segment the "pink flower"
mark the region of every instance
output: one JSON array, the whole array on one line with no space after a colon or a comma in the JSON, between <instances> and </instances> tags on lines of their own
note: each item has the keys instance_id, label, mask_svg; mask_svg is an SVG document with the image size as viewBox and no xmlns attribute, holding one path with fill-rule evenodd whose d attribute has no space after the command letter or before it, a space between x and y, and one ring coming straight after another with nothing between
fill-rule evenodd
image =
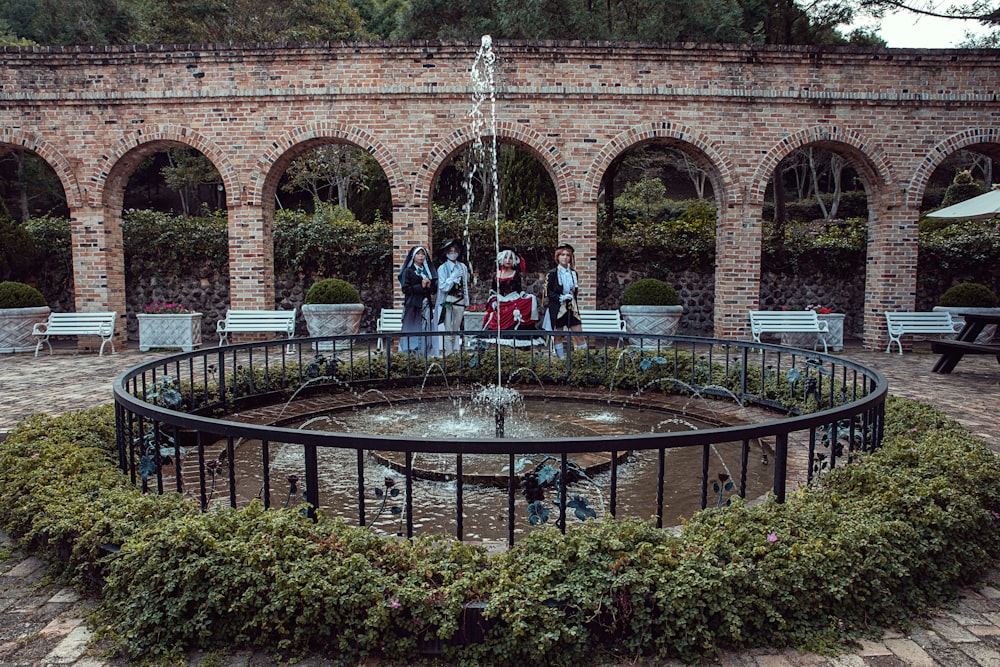
<instances>
[{"instance_id":1,"label":"pink flower","mask_svg":"<svg viewBox=\"0 0 1000 667\"><path fill-rule=\"evenodd\" d=\"M778 537L776 533L769 533L767 536L767 541L773 543L778 541Z\"/></svg>"},{"instance_id":2,"label":"pink flower","mask_svg":"<svg viewBox=\"0 0 1000 667\"><path fill-rule=\"evenodd\" d=\"M389 606L393 609L397 609L401 607L401 604L398 598L394 598L389 601Z\"/></svg>"}]
</instances>

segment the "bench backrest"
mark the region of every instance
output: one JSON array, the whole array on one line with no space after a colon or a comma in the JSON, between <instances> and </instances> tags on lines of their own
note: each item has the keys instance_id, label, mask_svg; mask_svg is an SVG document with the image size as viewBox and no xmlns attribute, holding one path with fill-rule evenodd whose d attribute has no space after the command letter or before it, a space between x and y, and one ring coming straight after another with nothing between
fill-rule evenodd
<instances>
[{"instance_id":1,"label":"bench backrest","mask_svg":"<svg viewBox=\"0 0 1000 667\"><path fill-rule=\"evenodd\" d=\"M385 308L381 310L380 316L377 321L376 330L379 333L393 333L401 331L403 315L403 309L393 309Z\"/></svg>"},{"instance_id":2,"label":"bench backrest","mask_svg":"<svg viewBox=\"0 0 1000 667\"><path fill-rule=\"evenodd\" d=\"M750 311L750 317L751 331L755 334L770 333L821 332L821 328L816 311Z\"/></svg>"},{"instance_id":3,"label":"bench backrest","mask_svg":"<svg viewBox=\"0 0 1000 667\"><path fill-rule=\"evenodd\" d=\"M113 312L83 312L61 313L50 313L46 326L46 333L51 336L66 335L95 335L107 337L113 334L117 313Z\"/></svg>"},{"instance_id":4,"label":"bench backrest","mask_svg":"<svg viewBox=\"0 0 1000 667\"><path fill-rule=\"evenodd\" d=\"M886 311L885 316L889 330L898 335L906 333L956 333L956 325L950 313L946 311L910 312L902 312Z\"/></svg>"},{"instance_id":5,"label":"bench backrest","mask_svg":"<svg viewBox=\"0 0 1000 667\"><path fill-rule=\"evenodd\" d=\"M225 330L229 332L269 332L274 331L285 332L291 335L294 331L296 315L296 310L228 310L223 321Z\"/></svg>"},{"instance_id":6,"label":"bench backrest","mask_svg":"<svg viewBox=\"0 0 1000 667\"><path fill-rule=\"evenodd\" d=\"M619 310L588 310L580 309L580 315L582 326L582 330L586 332L609 332L616 333L624 331L625 327Z\"/></svg>"}]
</instances>

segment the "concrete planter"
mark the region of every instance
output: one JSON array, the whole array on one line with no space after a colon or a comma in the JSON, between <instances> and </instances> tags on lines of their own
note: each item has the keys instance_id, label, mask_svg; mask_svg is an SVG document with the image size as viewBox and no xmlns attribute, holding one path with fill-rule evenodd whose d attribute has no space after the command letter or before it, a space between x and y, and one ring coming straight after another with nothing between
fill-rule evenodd
<instances>
[{"instance_id":1,"label":"concrete planter","mask_svg":"<svg viewBox=\"0 0 1000 667\"><path fill-rule=\"evenodd\" d=\"M483 329L484 313L483 311L478 311L472 312L466 309L463 314L463 331L479 331Z\"/></svg>"},{"instance_id":2,"label":"concrete planter","mask_svg":"<svg viewBox=\"0 0 1000 667\"><path fill-rule=\"evenodd\" d=\"M844 329L845 313L828 313L826 314L817 314L818 320L827 322L829 333L827 339L828 351L838 352L843 350ZM780 335L780 344L803 349L812 349L817 340L816 335L807 333L784 333Z\"/></svg>"},{"instance_id":3,"label":"concrete planter","mask_svg":"<svg viewBox=\"0 0 1000 667\"><path fill-rule=\"evenodd\" d=\"M301 309L306 321L309 337L323 337L328 336L351 335L359 333L362 318L366 307L362 304L304 304ZM330 350L334 348L332 342L318 343L318 350Z\"/></svg>"},{"instance_id":4,"label":"concrete planter","mask_svg":"<svg viewBox=\"0 0 1000 667\"><path fill-rule=\"evenodd\" d=\"M964 326L965 319L959 313L966 312L988 314L995 314L1000 313L1000 308L949 307L934 306L932 310L936 312L951 312L952 320ZM981 344L988 343L996 338L997 325L987 325L979 335L975 341Z\"/></svg>"},{"instance_id":5,"label":"concrete planter","mask_svg":"<svg viewBox=\"0 0 1000 667\"><path fill-rule=\"evenodd\" d=\"M37 341L32 335L34 324L45 322L50 314L50 309L47 305L40 307L0 309L0 353L33 352Z\"/></svg>"},{"instance_id":6,"label":"concrete planter","mask_svg":"<svg viewBox=\"0 0 1000 667\"><path fill-rule=\"evenodd\" d=\"M189 352L202 344L201 313L155 314L140 313L136 315L139 326L139 349L144 352L154 348L178 348L185 352Z\"/></svg>"},{"instance_id":7,"label":"concrete planter","mask_svg":"<svg viewBox=\"0 0 1000 667\"><path fill-rule=\"evenodd\" d=\"M626 325L626 332L634 334L665 335L676 335L679 329L680 321L684 311L682 305L668 306L640 305L624 305L619 308ZM634 339L630 342L635 345L639 345L639 339Z\"/></svg>"}]
</instances>

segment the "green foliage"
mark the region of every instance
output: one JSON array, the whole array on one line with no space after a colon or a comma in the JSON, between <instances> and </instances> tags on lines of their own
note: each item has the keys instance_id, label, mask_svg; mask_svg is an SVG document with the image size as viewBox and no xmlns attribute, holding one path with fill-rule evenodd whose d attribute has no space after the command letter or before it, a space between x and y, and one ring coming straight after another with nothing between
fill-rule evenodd
<instances>
[{"instance_id":1,"label":"green foliage","mask_svg":"<svg viewBox=\"0 0 1000 667\"><path fill-rule=\"evenodd\" d=\"M970 170L962 170L957 172L951 184L947 187L944 198L941 205L945 207L962 202L983 193L984 191L982 184L975 181Z\"/></svg>"},{"instance_id":2,"label":"green foliage","mask_svg":"<svg viewBox=\"0 0 1000 667\"><path fill-rule=\"evenodd\" d=\"M307 292L304 302L306 304L356 304L361 303L360 295L355 287L346 281L334 278L328 278L314 283Z\"/></svg>"},{"instance_id":3,"label":"green foliage","mask_svg":"<svg viewBox=\"0 0 1000 667\"><path fill-rule=\"evenodd\" d=\"M276 215L274 234L275 267L315 277L321 277L336 274L354 284L379 283L391 273L392 236L390 223L379 221L369 224L358 222L348 209L322 202L313 214L298 210L279 211Z\"/></svg>"},{"instance_id":4,"label":"green foliage","mask_svg":"<svg viewBox=\"0 0 1000 667\"><path fill-rule=\"evenodd\" d=\"M128 210L123 216L123 228L126 282L137 284L143 276L156 276L160 278L179 278L185 275L229 275L229 256L226 214L221 212L199 217L177 216L149 210Z\"/></svg>"},{"instance_id":5,"label":"green foliage","mask_svg":"<svg viewBox=\"0 0 1000 667\"><path fill-rule=\"evenodd\" d=\"M768 502L748 506L741 501L699 513L676 535L638 519L588 521L563 534L556 530L533 531L508 552L490 556L481 548L444 538L424 537L402 542L322 516L313 524L297 510L264 510L258 501L244 509L203 512L179 494L142 496L115 467L115 428L111 406L51 418L41 415L21 423L0 446L0 526L31 547L39 547L68 582L100 590L99 634L127 659L165 663L191 648L262 646L293 658L315 649L337 657L335 664L354 665L370 656L412 661L420 642L443 641L448 659L468 664L576 665L590 660L601 646L623 660L676 658L695 664L725 646L788 646L822 652L899 625L952 597L954 586L974 581L1000 558L1000 460L937 409L891 397L887 404L884 447L825 474L821 483L792 492L784 504ZM451 647L468 603L481 601L488 624L484 643Z\"/></svg>"},{"instance_id":6,"label":"green foliage","mask_svg":"<svg viewBox=\"0 0 1000 667\"><path fill-rule=\"evenodd\" d=\"M149 4L142 30L134 38L139 42L178 44L287 42L297 43L308 41L363 39L368 37L357 10L346 1L316 0L242 0L238 2L223 0L173 0L169 2L154 2Z\"/></svg>"},{"instance_id":7,"label":"green foliage","mask_svg":"<svg viewBox=\"0 0 1000 667\"><path fill-rule=\"evenodd\" d=\"M500 245L514 248L517 253L525 258L528 272L545 271L553 264L552 254L557 243L558 221L554 211L540 210L525 213L513 218L502 218L499 222L499 233ZM494 220L474 215L469 220L468 233L466 237L466 215L460 208L433 206L434 245L436 249L447 238L467 239L468 257L473 267L481 278L490 279L495 268L495 241Z\"/></svg>"},{"instance_id":8,"label":"green foliage","mask_svg":"<svg viewBox=\"0 0 1000 667\"><path fill-rule=\"evenodd\" d=\"M813 223L790 223L785 225L783 237L777 235L772 223L765 223L763 232L762 265L765 270L790 272L794 274L820 271L839 276L850 276L865 262L867 218L854 218L839 224Z\"/></svg>"},{"instance_id":9,"label":"green foliage","mask_svg":"<svg viewBox=\"0 0 1000 667\"><path fill-rule=\"evenodd\" d=\"M0 282L0 309L41 307L47 305L45 298L38 290L31 286L23 283L10 281Z\"/></svg>"},{"instance_id":10,"label":"green foliage","mask_svg":"<svg viewBox=\"0 0 1000 667\"><path fill-rule=\"evenodd\" d=\"M944 292L939 299L938 305L946 307L972 307L993 308L998 306L998 296L987 286L979 283L965 282L951 287Z\"/></svg>"},{"instance_id":11,"label":"green foliage","mask_svg":"<svg viewBox=\"0 0 1000 667\"><path fill-rule=\"evenodd\" d=\"M0 211L0 280L11 280L26 277L36 261L36 248L27 229L8 216L4 215Z\"/></svg>"},{"instance_id":12,"label":"green foliage","mask_svg":"<svg viewBox=\"0 0 1000 667\"><path fill-rule=\"evenodd\" d=\"M930 231L921 230L919 242L920 280L947 285L957 280L979 282L996 287L996 274L989 269L996 266L1000 257L1000 227L993 221L966 221L959 224L952 224L941 229Z\"/></svg>"},{"instance_id":13,"label":"green foliage","mask_svg":"<svg viewBox=\"0 0 1000 667\"><path fill-rule=\"evenodd\" d=\"M643 218L625 221L621 229L614 231L610 242L599 249L603 257L602 261L614 266L626 263L633 266L642 264L649 268L650 274L663 275L672 271L711 266L715 257L715 243L716 211L714 205L706 200L692 200L679 207L673 202L666 202L656 208L665 214L673 210L683 209L674 219L665 218L657 221Z\"/></svg>"},{"instance_id":14,"label":"green foliage","mask_svg":"<svg viewBox=\"0 0 1000 667\"><path fill-rule=\"evenodd\" d=\"M636 305L673 306L679 304L678 294L673 286L657 279L646 278L635 281L624 290L621 300L621 305Z\"/></svg>"}]
</instances>

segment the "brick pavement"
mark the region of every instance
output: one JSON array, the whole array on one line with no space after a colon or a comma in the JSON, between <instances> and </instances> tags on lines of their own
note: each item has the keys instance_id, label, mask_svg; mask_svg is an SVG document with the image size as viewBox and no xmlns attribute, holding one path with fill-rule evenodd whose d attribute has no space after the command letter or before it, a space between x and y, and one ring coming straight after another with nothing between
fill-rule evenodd
<instances>
[{"instance_id":1,"label":"brick pavement","mask_svg":"<svg viewBox=\"0 0 1000 667\"><path fill-rule=\"evenodd\" d=\"M936 611L904 632L888 632L878 641L865 641L849 653L834 657L806 654L791 650L759 649L725 653L711 663L723 667L785 667L808 665L819 667L970 666L1000 666L1000 571L992 570L978 586L960 589L955 605ZM84 620L91 600L81 599L75 591L46 581L44 562L19 550L6 533L0 531L0 667L117 667L117 663L103 659L96 648L87 648L91 633ZM52 356L0 355L0 437L33 412L45 411L54 414L110 401L110 382L122 371L157 355L130 350L101 358L92 353L80 354L63 348ZM996 414L1000 389L1000 367L992 357L965 358L951 375L935 375L930 370L936 358L925 345L902 356L847 347L842 355L878 369L889 378L891 393L937 405L1000 453L1000 421ZM190 654L189 664L266 667L278 664L260 653L238 652L226 656ZM326 664L316 656L298 664L308 667Z\"/></svg>"}]
</instances>

